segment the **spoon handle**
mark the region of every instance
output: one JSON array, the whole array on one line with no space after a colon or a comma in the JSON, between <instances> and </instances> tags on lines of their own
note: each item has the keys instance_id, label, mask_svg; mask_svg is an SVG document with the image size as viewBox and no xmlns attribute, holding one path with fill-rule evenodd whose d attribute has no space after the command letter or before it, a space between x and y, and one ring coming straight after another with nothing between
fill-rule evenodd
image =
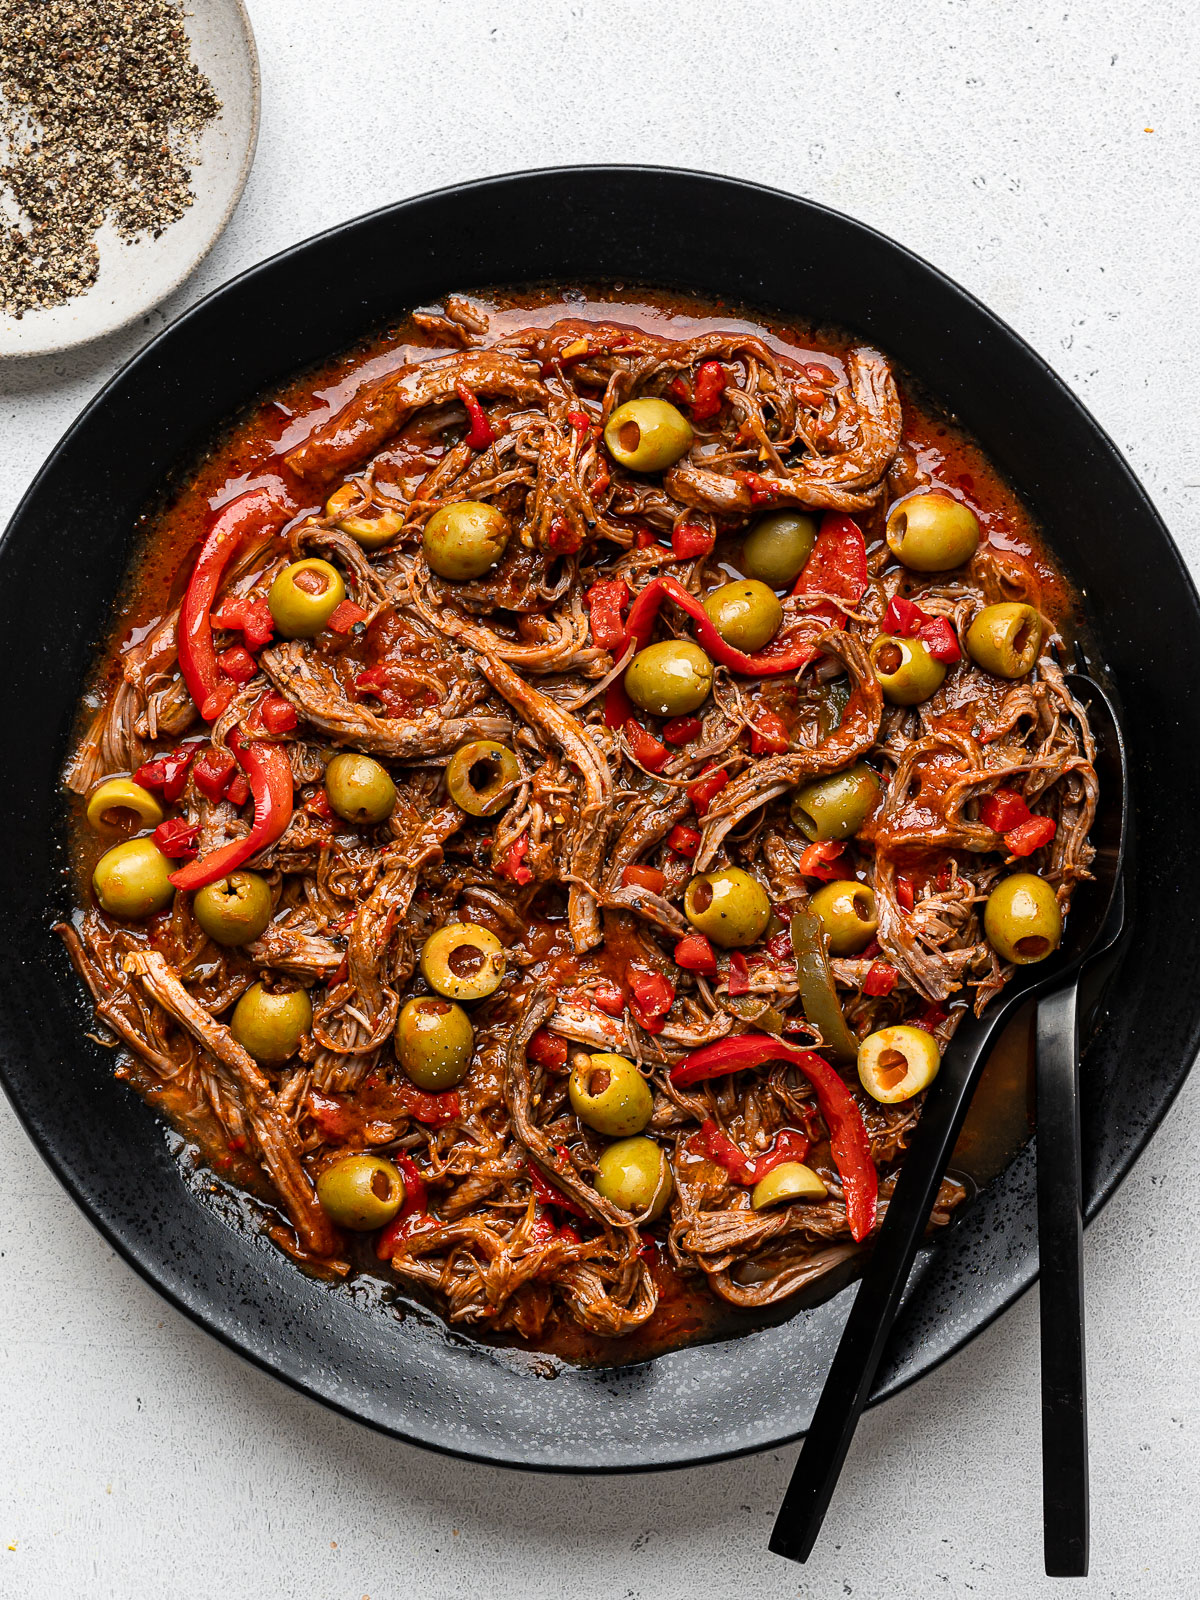
<instances>
[{"instance_id":1,"label":"spoon handle","mask_svg":"<svg viewBox=\"0 0 1200 1600\"><path fill-rule=\"evenodd\" d=\"M930 1092L852 1306L769 1543L772 1553L804 1562L815 1544L861 1413L869 1395L943 1177L988 1047L1008 1009L1001 1005L982 1022L971 1018L958 1032Z\"/></svg>"},{"instance_id":2,"label":"spoon handle","mask_svg":"<svg viewBox=\"0 0 1200 1600\"><path fill-rule=\"evenodd\" d=\"M1043 1492L1045 1571L1052 1576L1086 1576L1089 1556L1089 1504L1082 1249L1080 1126L1079 1122L1077 984L1073 982L1039 1000L1037 1016L1037 1194L1039 1235Z\"/></svg>"}]
</instances>

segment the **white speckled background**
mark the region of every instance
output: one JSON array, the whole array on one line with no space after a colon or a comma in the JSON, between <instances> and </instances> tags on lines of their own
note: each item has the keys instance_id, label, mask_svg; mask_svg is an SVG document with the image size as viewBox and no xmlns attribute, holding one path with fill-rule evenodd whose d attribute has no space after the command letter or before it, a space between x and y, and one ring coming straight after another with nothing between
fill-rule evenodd
<instances>
[{"instance_id":1,"label":"white speckled background","mask_svg":"<svg viewBox=\"0 0 1200 1600\"><path fill-rule=\"evenodd\" d=\"M263 127L256 166L235 220L191 284L138 329L63 358L0 365L0 512L6 518L59 434L116 367L171 316L237 271L325 226L410 193L495 172L581 160L657 161L722 171L809 195L890 232L970 288L1027 337L1083 397L1138 470L1196 571L1200 569L1197 247L1197 14L1162 0L1061 0L1055 8L948 0L822 4L604 3L250 0L263 64ZM866 1418L816 1556L804 1569L776 1561L764 1544L795 1450L665 1476L565 1480L504 1473L421 1454L334 1416L245 1365L169 1309L108 1249L66 1199L0 1102L0 1595L43 1600L193 1600L575 1597L586 1600L981 1597L1050 1594L1041 1570L1035 1292L936 1374ZM1187 1088L1137 1170L1087 1237L1093 1462L1093 1576L1069 1591L1081 1596L1176 1600L1200 1593L1198 1357L1200 1080Z\"/></svg>"}]
</instances>

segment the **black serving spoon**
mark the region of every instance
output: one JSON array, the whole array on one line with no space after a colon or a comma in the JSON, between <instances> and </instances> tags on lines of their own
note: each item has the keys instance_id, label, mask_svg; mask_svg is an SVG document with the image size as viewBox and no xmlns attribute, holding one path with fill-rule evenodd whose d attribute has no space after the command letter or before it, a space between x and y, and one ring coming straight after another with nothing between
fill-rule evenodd
<instances>
[{"instance_id":1,"label":"black serving spoon","mask_svg":"<svg viewBox=\"0 0 1200 1600\"><path fill-rule=\"evenodd\" d=\"M982 1018L968 1017L955 1033L927 1099L848 1318L768 1546L774 1553L802 1563L814 1547L860 1415L869 1395L943 1177L980 1074L999 1031L1018 1006L1033 997L1075 990L1084 964L1110 942L1110 916L1120 882L1126 835L1125 746L1115 708L1101 687L1083 674L1070 674L1067 682L1089 713L1096 739L1101 803L1091 839L1096 848L1092 879L1076 890L1060 949L1043 963L1021 967ZM1054 1436L1062 1413L1054 1407Z\"/></svg>"}]
</instances>

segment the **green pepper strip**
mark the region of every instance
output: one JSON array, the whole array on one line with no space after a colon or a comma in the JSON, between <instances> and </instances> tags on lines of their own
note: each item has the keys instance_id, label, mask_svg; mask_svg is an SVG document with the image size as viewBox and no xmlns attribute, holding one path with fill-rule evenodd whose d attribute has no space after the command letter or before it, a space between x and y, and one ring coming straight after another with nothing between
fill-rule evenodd
<instances>
[{"instance_id":1,"label":"green pepper strip","mask_svg":"<svg viewBox=\"0 0 1200 1600\"><path fill-rule=\"evenodd\" d=\"M842 1181L849 1228L856 1243L867 1238L875 1224L879 1177L871 1155L870 1144L861 1113L847 1085L830 1064L814 1053L762 1034L747 1034L719 1040L690 1054L670 1071L671 1084L682 1089L709 1079L781 1060L797 1067L812 1084L822 1116L829 1131L831 1152Z\"/></svg>"},{"instance_id":2,"label":"green pepper strip","mask_svg":"<svg viewBox=\"0 0 1200 1600\"><path fill-rule=\"evenodd\" d=\"M819 1029L823 1042L838 1059L850 1060L857 1057L858 1045L845 1020L828 962L820 919L811 910L805 909L793 914L790 923L790 934L796 961L800 997L806 1019Z\"/></svg>"}]
</instances>

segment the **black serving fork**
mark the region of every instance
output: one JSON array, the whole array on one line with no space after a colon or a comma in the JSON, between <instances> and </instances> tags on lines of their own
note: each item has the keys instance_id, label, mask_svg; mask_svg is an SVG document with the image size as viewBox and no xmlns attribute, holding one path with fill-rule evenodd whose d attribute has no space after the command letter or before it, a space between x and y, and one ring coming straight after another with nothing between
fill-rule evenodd
<instances>
[{"instance_id":1,"label":"black serving fork","mask_svg":"<svg viewBox=\"0 0 1200 1600\"><path fill-rule=\"evenodd\" d=\"M1074 1292L1071 1296L1071 1227L1056 1226L1052 1293L1057 1314L1067 1313L1079 1356L1073 1368L1052 1368L1051 1377L1059 1387L1043 1421L1046 1476L1047 1561L1050 1557L1050 1521L1061 1502L1076 1507L1072 1525L1078 1534L1081 1486L1086 1560L1086 1438L1083 1428L1082 1299L1080 1294L1078 1115L1074 1100L1077 1036L1075 996L1083 967L1113 942L1113 904L1121 899L1127 807L1124 741L1113 702L1094 680L1080 673L1067 675L1069 686L1088 711L1096 739L1101 802L1092 837L1096 850L1092 879L1077 889L1060 949L1044 962L1019 968L982 1018L968 1017L954 1035L931 1089L851 1309L768 1546L774 1553L803 1563L813 1549L861 1413L867 1402L945 1171L991 1045L1016 1008L1033 997L1046 997L1047 1083L1053 1078L1056 1105L1063 1106L1069 1086L1071 1111L1059 1110L1053 1126L1066 1125L1075 1150L1073 1172L1046 1202L1057 1217L1064 1205L1074 1215ZM1058 1337L1043 1308L1043 1351ZM1051 1164L1039 1132L1039 1171ZM1050 1066L1069 1058L1072 1072Z\"/></svg>"}]
</instances>

